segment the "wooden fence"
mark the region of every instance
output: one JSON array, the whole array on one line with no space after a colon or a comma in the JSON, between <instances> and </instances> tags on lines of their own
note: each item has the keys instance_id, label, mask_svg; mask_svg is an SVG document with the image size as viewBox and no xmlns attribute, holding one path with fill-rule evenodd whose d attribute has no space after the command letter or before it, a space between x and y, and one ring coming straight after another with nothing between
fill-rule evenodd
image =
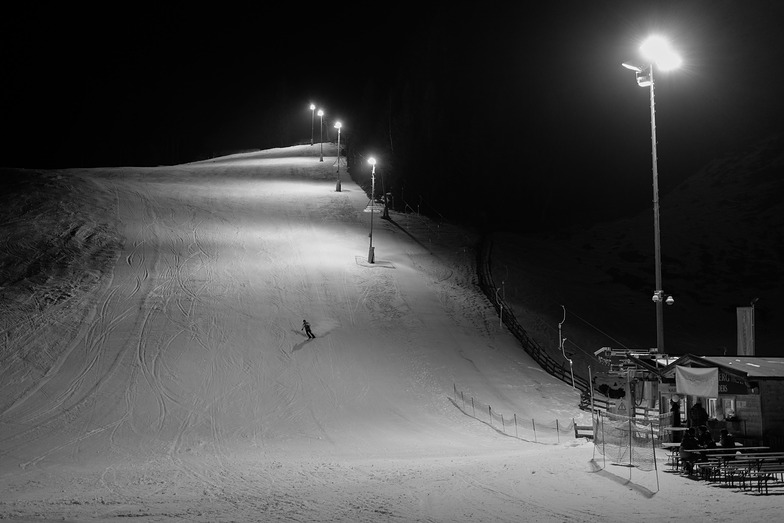
<instances>
[{"instance_id":1,"label":"wooden fence","mask_svg":"<svg viewBox=\"0 0 784 523\"><path fill-rule=\"evenodd\" d=\"M477 270L480 287L502 319L503 323L520 342L523 348L546 372L570 385L572 384L572 371L565 363L554 360L536 341L531 338L523 327L518 322L510 308L498 294L491 272L491 261L492 241L489 235L483 235L478 251ZM574 374L574 386L581 391L581 398L579 406L582 410L591 411L591 386L589 380L581 376ZM660 415L658 410L639 406L634 409L636 418L651 420L658 432ZM593 410L606 413L609 409L610 400L594 389Z\"/></svg>"},{"instance_id":2,"label":"wooden fence","mask_svg":"<svg viewBox=\"0 0 784 523\"><path fill-rule=\"evenodd\" d=\"M572 384L572 371L562 362L557 362L534 340L528 334L516 319L510 308L498 294L492 277L490 260L492 247L492 241L489 235L483 235L478 251L477 270L480 287L501 317L504 324L520 342L524 350L548 373L570 385ZM574 375L574 386L582 392L582 396L590 398L590 384L588 380L578 375Z\"/></svg>"}]
</instances>

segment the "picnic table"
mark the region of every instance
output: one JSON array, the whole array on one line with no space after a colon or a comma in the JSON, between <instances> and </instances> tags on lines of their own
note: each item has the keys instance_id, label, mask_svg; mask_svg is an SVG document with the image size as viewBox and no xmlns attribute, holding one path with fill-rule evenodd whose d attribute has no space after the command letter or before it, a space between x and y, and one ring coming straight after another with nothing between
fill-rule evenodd
<instances>
[{"instance_id":1,"label":"picnic table","mask_svg":"<svg viewBox=\"0 0 784 523\"><path fill-rule=\"evenodd\" d=\"M665 443L661 443L661 447L669 452L669 456L668 463L677 471L680 467L680 443ZM690 452L699 453L706 459L709 455L731 452L725 447L716 447L714 448L700 448L691 450ZM736 452L741 451L746 451L769 450L769 447L744 447L740 442L735 442ZM725 455L735 456L735 453Z\"/></svg>"},{"instance_id":2,"label":"picnic table","mask_svg":"<svg viewBox=\"0 0 784 523\"><path fill-rule=\"evenodd\" d=\"M681 443L665 443L661 443L661 447L669 453L667 462L676 470L680 469L681 459L680 455L681 447ZM704 455L721 452L727 452L727 447L717 447L712 449L695 449L690 452L704 452ZM735 442L735 448L749 450L766 449L769 447L744 447L742 443Z\"/></svg>"},{"instance_id":3,"label":"picnic table","mask_svg":"<svg viewBox=\"0 0 784 523\"><path fill-rule=\"evenodd\" d=\"M701 476L705 479L723 479L733 487L737 479L743 489L755 480L760 493L764 485L766 494L768 490L768 482L779 477L784 485L784 452L769 452L769 447L747 447L743 448L746 452L726 452L727 449L719 449L719 451L706 453L707 460L697 464ZM713 451L717 449L704 449Z\"/></svg>"}]
</instances>

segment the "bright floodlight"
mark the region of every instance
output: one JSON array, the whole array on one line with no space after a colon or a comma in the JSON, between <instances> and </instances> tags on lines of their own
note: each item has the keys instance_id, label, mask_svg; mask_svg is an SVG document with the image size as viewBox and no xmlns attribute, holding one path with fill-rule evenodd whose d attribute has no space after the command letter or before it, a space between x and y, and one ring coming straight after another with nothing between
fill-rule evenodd
<instances>
[{"instance_id":1,"label":"bright floodlight","mask_svg":"<svg viewBox=\"0 0 784 523\"><path fill-rule=\"evenodd\" d=\"M374 157L370 157L368 160L368 162L370 165L375 166L376 162L375 158Z\"/></svg>"},{"instance_id":2,"label":"bright floodlight","mask_svg":"<svg viewBox=\"0 0 784 523\"><path fill-rule=\"evenodd\" d=\"M341 129L342 125L340 121L336 121L338 122L335 122L334 127L337 129Z\"/></svg>"},{"instance_id":3,"label":"bright floodlight","mask_svg":"<svg viewBox=\"0 0 784 523\"><path fill-rule=\"evenodd\" d=\"M641 72L644 70L638 66L632 64L626 63L622 63L622 66L633 71L637 72Z\"/></svg>"},{"instance_id":4,"label":"bright floodlight","mask_svg":"<svg viewBox=\"0 0 784 523\"><path fill-rule=\"evenodd\" d=\"M641 53L648 61L653 62L662 70L669 70L674 69L680 66L682 61L680 57L672 48L667 40L659 36L652 36L643 42L640 48Z\"/></svg>"},{"instance_id":5,"label":"bright floodlight","mask_svg":"<svg viewBox=\"0 0 784 523\"><path fill-rule=\"evenodd\" d=\"M314 104L310 104L310 110L315 110L315 106Z\"/></svg>"},{"instance_id":6,"label":"bright floodlight","mask_svg":"<svg viewBox=\"0 0 784 523\"><path fill-rule=\"evenodd\" d=\"M321 109L319 109L317 113L318 116L322 117L324 115L324 111Z\"/></svg>"}]
</instances>

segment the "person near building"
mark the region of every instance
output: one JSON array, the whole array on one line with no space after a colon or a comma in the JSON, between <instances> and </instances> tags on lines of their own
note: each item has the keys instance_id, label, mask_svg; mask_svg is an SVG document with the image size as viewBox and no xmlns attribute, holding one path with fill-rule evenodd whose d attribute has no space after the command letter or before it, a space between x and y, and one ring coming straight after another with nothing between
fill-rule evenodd
<instances>
[{"instance_id":1,"label":"person near building","mask_svg":"<svg viewBox=\"0 0 784 523\"><path fill-rule=\"evenodd\" d=\"M680 397L677 395L675 395L670 398L670 401L671 427L681 427L680 402ZM672 441L676 443L681 441L681 431L672 431Z\"/></svg>"},{"instance_id":2,"label":"person near building","mask_svg":"<svg viewBox=\"0 0 784 523\"><path fill-rule=\"evenodd\" d=\"M708 418L708 414L702 405L700 400L697 400L690 410L690 427L696 428L703 425L707 425Z\"/></svg>"},{"instance_id":3,"label":"person near building","mask_svg":"<svg viewBox=\"0 0 784 523\"><path fill-rule=\"evenodd\" d=\"M698 430L699 432L697 437L699 445L703 448L715 448L717 446L707 425L700 425Z\"/></svg>"},{"instance_id":4,"label":"person near building","mask_svg":"<svg viewBox=\"0 0 784 523\"><path fill-rule=\"evenodd\" d=\"M729 448L734 449L736 445L734 437L731 433L728 432L728 429L724 428L720 430L719 446L723 448Z\"/></svg>"},{"instance_id":5,"label":"person near building","mask_svg":"<svg viewBox=\"0 0 784 523\"><path fill-rule=\"evenodd\" d=\"M694 463L701 459L699 452L699 444L695 434L695 430L693 427L689 427L685 433L680 446L680 458L683 469L685 471L690 475L694 472Z\"/></svg>"}]
</instances>

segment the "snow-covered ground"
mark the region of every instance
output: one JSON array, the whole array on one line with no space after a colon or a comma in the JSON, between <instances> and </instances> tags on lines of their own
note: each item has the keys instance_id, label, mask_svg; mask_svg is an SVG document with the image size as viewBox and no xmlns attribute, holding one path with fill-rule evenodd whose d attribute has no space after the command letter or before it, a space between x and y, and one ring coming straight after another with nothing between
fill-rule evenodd
<instances>
[{"instance_id":1,"label":"snow-covered ground","mask_svg":"<svg viewBox=\"0 0 784 523\"><path fill-rule=\"evenodd\" d=\"M607 464L586 440L542 431L535 443L526 425L518 438L463 413L454 387L506 417L546 424L589 420L577 407L578 393L542 371L499 324L496 313L475 285L474 233L393 212L391 222L374 217L375 264L367 264L370 220L367 195L343 173L342 192L335 192L335 146L328 146L322 163L316 146L295 146L170 167L85 169L23 173L24 185L13 197L19 216L5 224L0 338L0 518L13 520L102 521L131 517L143 521L739 521L774 519L780 510L780 498L713 486L671 474L662 454L658 474ZM302 319L309 320L317 337L309 342L301 329Z\"/></svg>"}]
</instances>

